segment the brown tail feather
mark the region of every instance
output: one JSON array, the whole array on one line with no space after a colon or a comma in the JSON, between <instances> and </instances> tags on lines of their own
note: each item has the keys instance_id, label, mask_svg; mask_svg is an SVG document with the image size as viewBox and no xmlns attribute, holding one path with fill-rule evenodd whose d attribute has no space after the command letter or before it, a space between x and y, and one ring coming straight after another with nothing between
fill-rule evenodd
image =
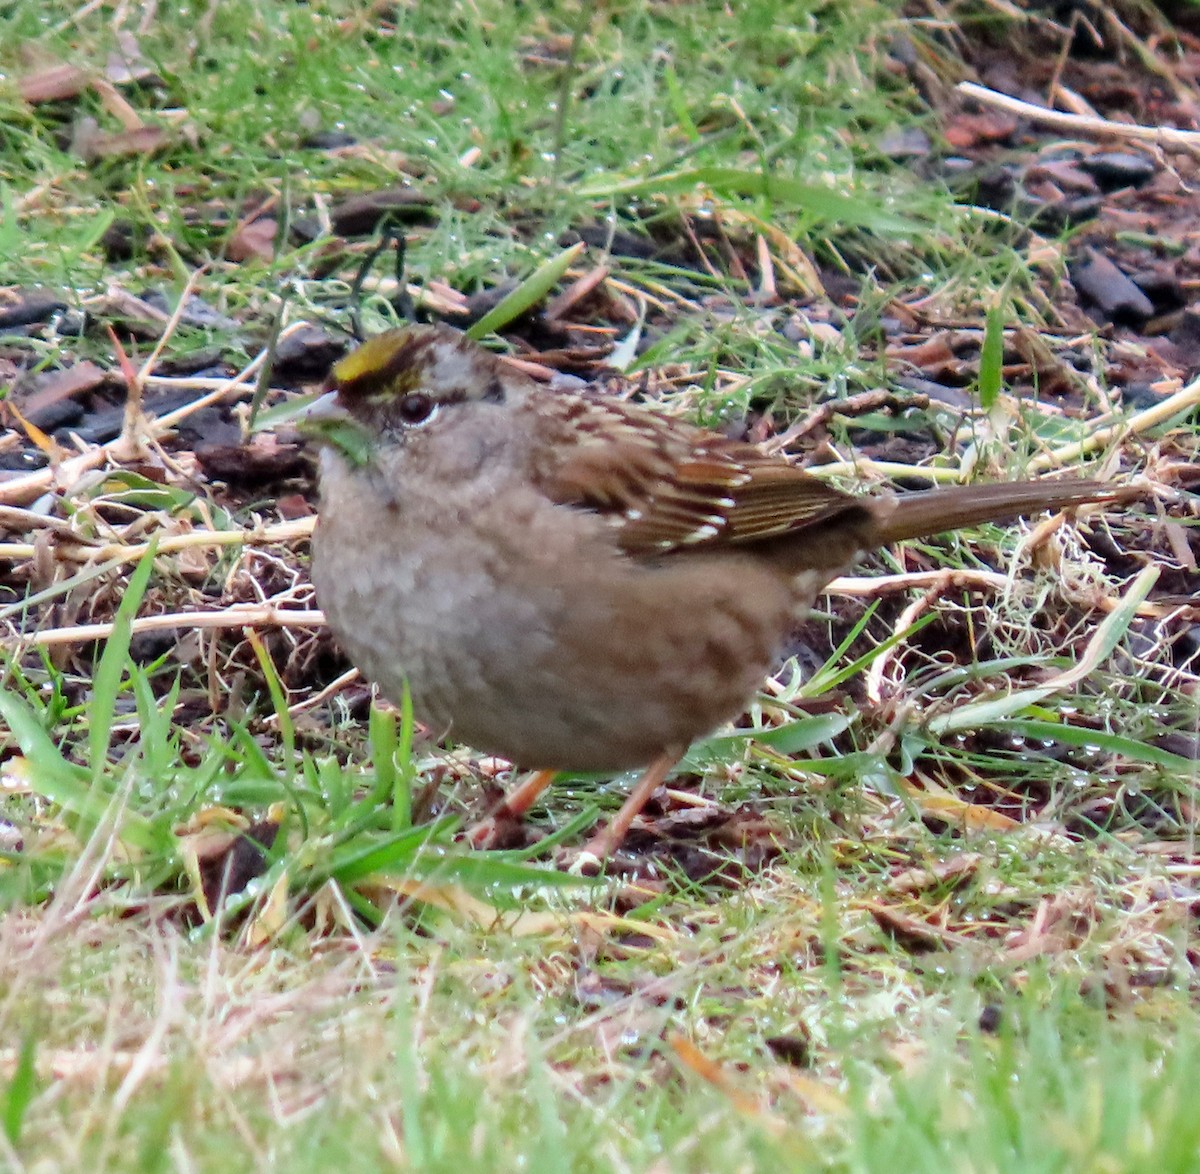
<instances>
[{"instance_id":1,"label":"brown tail feather","mask_svg":"<svg viewBox=\"0 0 1200 1174\"><path fill-rule=\"evenodd\" d=\"M879 540L884 544L907 539L927 536L984 522L1003 522L1020 516L1095 502L1124 501L1144 495L1137 487L1112 485L1090 480L1059 481L1040 480L965 486L951 486L895 496L879 509L877 519Z\"/></svg>"}]
</instances>

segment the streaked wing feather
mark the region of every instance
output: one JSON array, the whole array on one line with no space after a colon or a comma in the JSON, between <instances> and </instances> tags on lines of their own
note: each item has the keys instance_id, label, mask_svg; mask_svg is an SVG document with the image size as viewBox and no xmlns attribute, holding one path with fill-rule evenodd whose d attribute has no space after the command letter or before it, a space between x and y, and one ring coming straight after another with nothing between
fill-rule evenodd
<instances>
[{"instance_id":1,"label":"streaked wing feather","mask_svg":"<svg viewBox=\"0 0 1200 1174\"><path fill-rule=\"evenodd\" d=\"M591 401L589 413L572 417L576 442L556 451L570 454L542 474L542 487L552 499L609 516L617 531L618 543L630 554L660 554L676 548L754 542L784 535L855 508L855 500L785 462L750 446L683 423L650 414L633 407Z\"/></svg>"}]
</instances>

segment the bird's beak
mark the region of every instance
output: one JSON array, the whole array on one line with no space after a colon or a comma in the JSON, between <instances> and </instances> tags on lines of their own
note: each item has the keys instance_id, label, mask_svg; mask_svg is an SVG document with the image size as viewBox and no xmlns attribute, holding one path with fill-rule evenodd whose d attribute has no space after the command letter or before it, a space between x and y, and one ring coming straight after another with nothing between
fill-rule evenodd
<instances>
[{"instance_id":1,"label":"bird's beak","mask_svg":"<svg viewBox=\"0 0 1200 1174\"><path fill-rule=\"evenodd\" d=\"M337 392L331 390L322 394L307 407L297 419L297 426L304 431L310 423L319 426L323 421L348 418L348 415L338 402Z\"/></svg>"},{"instance_id":2,"label":"bird's beak","mask_svg":"<svg viewBox=\"0 0 1200 1174\"><path fill-rule=\"evenodd\" d=\"M295 418L294 424L298 431L312 442L330 447L338 451L355 467L361 467L371 462L373 449L371 432L339 403L337 391L330 391L321 395Z\"/></svg>"}]
</instances>

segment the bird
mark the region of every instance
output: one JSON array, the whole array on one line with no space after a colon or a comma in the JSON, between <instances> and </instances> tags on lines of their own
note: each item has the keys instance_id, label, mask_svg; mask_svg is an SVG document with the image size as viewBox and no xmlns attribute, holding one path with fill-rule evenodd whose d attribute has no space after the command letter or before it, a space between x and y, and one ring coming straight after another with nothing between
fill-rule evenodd
<instances>
[{"instance_id":1,"label":"bird","mask_svg":"<svg viewBox=\"0 0 1200 1174\"><path fill-rule=\"evenodd\" d=\"M300 429L318 446L319 505L311 559L311 577L328 625L350 660L394 702L408 691L415 716L430 730L535 772L503 800L495 815L521 817L557 772L643 772L619 813L592 837L583 852L603 861L615 851L642 807L692 743L742 713L781 657L787 638L826 585L865 553L900 541L1048 510L1129 499L1136 489L1083 479L1043 479L954 486L885 495L848 493L757 447L612 396L549 388L447 324L411 324L371 337L334 365L326 392L307 410Z\"/></svg>"}]
</instances>

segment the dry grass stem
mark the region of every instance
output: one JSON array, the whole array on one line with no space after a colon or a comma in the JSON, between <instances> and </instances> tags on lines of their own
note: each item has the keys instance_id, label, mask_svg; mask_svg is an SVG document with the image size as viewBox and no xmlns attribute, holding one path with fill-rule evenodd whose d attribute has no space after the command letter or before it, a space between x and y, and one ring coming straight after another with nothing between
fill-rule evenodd
<instances>
[{"instance_id":1,"label":"dry grass stem","mask_svg":"<svg viewBox=\"0 0 1200 1174\"><path fill-rule=\"evenodd\" d=\"M323 612L313 609L283 609L260 605L233 605L221 611L172 613L138 617L132 621L131 629L134 634L181 629L217 630L266 627L287 628L321 628L325 623ZM48 647L83 643L106 639L113 633L113 623L99 623L39 631L18 641L36 647Z\"/></svg>"},{"instance_id":2,"label":"dry grass stem","mask_svg":"<svg viewBox=\"0 0 1200 1174\"><path fill-rule=\"evenodd\" d=\"M1055 111L1010 96L972 82L963 81L956 88L963 94L976 100L1031 120L1035 123L1073 134L1121 138L1169 147L1200 151L1200 132L1186 131L1168 127L1143 126Z\"/></svg>"}]
</instances>

